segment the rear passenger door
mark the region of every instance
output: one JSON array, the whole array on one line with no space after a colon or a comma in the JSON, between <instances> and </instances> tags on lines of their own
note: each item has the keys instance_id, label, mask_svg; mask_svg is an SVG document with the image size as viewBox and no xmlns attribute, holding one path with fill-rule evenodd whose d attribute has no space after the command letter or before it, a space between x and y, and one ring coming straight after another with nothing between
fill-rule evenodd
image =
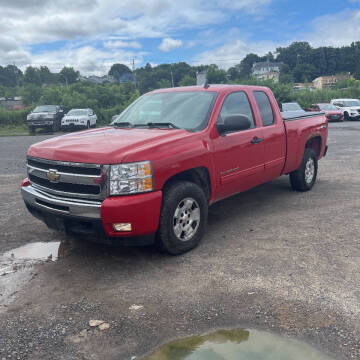
<instances>
[{"instance_id":1,"label":"rear passenger door","mask_svg":"<svg viewBox=\"0 0 360 360\"><path fill-rule=\"evenodd\" d=\"M277 105L273 96L271 103L270 98L265 91L254 91L253 94L257 106L257 110L262 124L264 150L264 161L265 165L264 178L265 182L280 176L285 163L286 153L286 138L284 125L281 117L275 115L274 108Z\"/></svg>"},{"instance_id":2,"label":"rear passenger door","mask_svg":"<svg viewBox=\"0 0 360 360\"><path fill-rule=\"evenodd\" d=\"M228 94L224 100L216 123L222 124L226 116L233 115L246 115L249 119L251 123L251 128L249 129L219 135L213 140L214 150L214 155L218 182L219 198L223 198L238 192L246 190L259 184L263 181L264 169L264 152L262 128L256 124L255 117L246 91L239 91Z\"/></svg>"}]
</instances>

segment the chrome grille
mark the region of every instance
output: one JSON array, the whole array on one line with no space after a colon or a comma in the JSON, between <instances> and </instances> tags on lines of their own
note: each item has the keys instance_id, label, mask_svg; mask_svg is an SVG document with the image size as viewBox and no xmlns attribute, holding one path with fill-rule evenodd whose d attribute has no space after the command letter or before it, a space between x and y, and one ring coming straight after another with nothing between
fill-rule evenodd
<instances>
[{"instance_id":1,"label":"chrome grille","mask_svg":"<svg viewBox=\"0 0 360 360\"><path fill-rule=\"evenodd\" d=\"M107 185L108 165L89 164L57 161L28 157L27 160L27 170L29 179L32 185L43 191L60 196L80 198L87 199L102 200L106 198L108 189Z\"/></svg>"}]
</instances>

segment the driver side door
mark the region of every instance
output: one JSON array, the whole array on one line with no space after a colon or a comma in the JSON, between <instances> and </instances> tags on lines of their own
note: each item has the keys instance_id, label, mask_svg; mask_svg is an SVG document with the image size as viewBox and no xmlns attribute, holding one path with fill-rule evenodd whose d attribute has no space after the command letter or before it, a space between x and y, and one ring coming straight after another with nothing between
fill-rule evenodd
<instances>
[{"instance_id":1,"label":"driver side door","mask_svg":"<svg viewBox=\"0 0 360 360\"><path fill-rule=\"evenodd\" d=\"M213 141L214 149L214 157L216 169L218 190L218 199L220 199L253 187L263 182L265 167L265 162L263 138L263 131L261 125L255 118L248 96L245 91L239 91L228 94L224 101L218 118L216 123L222 123L225 117L231 115L246 115L249 119L252 125L249 129L232 132L217 136Z\"/></svg>"}]
</instances>

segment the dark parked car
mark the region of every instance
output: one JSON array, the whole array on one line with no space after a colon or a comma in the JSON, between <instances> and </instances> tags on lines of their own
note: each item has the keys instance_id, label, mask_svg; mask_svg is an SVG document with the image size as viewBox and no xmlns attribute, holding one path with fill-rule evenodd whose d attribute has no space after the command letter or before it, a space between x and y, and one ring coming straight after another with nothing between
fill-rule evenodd
<instances>
[{"instance_id":1,"label":"dark parked car","mask_svg":"<svg viewBox=\"0 0 360 360\"><path fill-rule=\"evenodd\" d=\"M53 132L59 130L61 127L61 120L64 115L64 110L61 106L55 105L43 105L41 106L37 106L27 117L26 121L29 128L29 133L34 133L36 128L45 128Z\"/></svg>"}]
</instances>

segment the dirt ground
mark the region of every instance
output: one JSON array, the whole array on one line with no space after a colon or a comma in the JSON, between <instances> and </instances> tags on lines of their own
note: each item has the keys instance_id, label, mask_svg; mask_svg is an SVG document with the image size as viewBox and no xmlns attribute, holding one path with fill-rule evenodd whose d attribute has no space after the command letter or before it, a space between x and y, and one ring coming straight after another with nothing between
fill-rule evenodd
<instances>
[{"instance_id":1,"label":"dirt ground","mask_svg":"<svg viewBox=\"0 0 360 360\"><path fill-rule=\"evenodd\" d=\"M328 156L319 163L318 181L312 191L305 193L291 192L287 176L215 204L210 209L207 233L199 247L181 256L173 257L159 254L152 247L136 248L115 248L72 240L61 243L59 261L18 261L0 255L0 359L53 359L112 360L141 358L159 345L174 339L221 328L243 328L265 330L306 341L335 359L360 359L360 122L330 123ZM20 196L20 183L25 174L25 153L29 145L48 137L44 136L0 137L0 254L25 244L36 242L65 241L65 236L51 231L27 212ZM99 319L109 323L109 329L101 331L88 325L90 319Z\"/></svg>"}]
</instances>

